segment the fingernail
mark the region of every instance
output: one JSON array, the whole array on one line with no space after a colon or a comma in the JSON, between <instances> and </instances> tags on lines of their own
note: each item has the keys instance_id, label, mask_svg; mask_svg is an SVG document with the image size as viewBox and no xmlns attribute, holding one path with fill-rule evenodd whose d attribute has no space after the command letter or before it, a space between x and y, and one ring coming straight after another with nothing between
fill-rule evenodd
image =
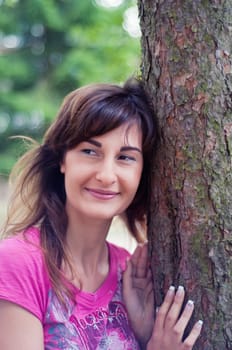
<instances>
[{"instance_id":1,"label":"fingernail","mask_svg":"<svg viewBox=\"0 0 232 350\"><path fill-rule=\"evenodd\" d=\"M197 324L198 328L201 328L203 324L203 321L202 320L198 320Z\"/></svg>"},{"instance_id":2,"label":"fingernail","mask_svg":"<svg viewBox=\"0 0 232 350\"><path fill-rule=\"evenodd\" d=\"M173 294L175 290L175 287L172 285L171 285L168 290L168 294Z\"/></svg>"},{"instance_id":3,"label":"fingernail","mask_svg":"<svg viewBox=\"0 0 232 350\"><path fill-rule=\"evenodd\" d=\"M195 303L191 300L188 300L187 305L187 306L192 307L194 304Z\"/></svg>"},{"instance_id":4,"label":"fingernail","mask_svg":"<svg viewBox=\"0 0 232 350\"><path fill-rule=\"evenodd\" d=\"M177 294L182 294L184 291L184 287L180 285L177 290Z\"/></svg>"}]
</instances>

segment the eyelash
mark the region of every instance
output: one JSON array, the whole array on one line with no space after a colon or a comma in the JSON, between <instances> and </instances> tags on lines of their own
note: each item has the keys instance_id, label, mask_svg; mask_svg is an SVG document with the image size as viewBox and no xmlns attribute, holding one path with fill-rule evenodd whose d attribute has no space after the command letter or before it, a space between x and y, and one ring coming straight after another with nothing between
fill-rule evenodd
<instances>
[{"instance_id":1,"label":"eyelash","mask_svg":"<svg viewBox=\"0 0 232 350\"><path fill-rule=\"evenodd\" d=\"M128 161L136 161L136 159L134 157L126 155L121 155L120 154L119 159L125 161L123 160Z\"/></svg>"},{"instance_id":2,"label":"eyelash","mask_svg":"<svg viewBox=\"0 0 232 350\"><path fill-rule=\"evenodd\" d=\"M127 162L131 162L136 161L136 158L135 157L124 154L122 154L118 156L118 160L124 161ZM98 155L96 151L92 149L86 148L84 149L82 149L81 152L87 155L92 156L96 156Z\"/></svg>"},{"instance_id":3,"label":"eyelash","mask_svg":"<svg viewBox=\"0 0 232 350\"><path fill-rule=\"evenodd\" d=\"M89 149L85 148L87 149L82 149L81 152L91 156L92 155L96 155L96 151L92 150L94 149Z\"/></svg>"}]
</instances>

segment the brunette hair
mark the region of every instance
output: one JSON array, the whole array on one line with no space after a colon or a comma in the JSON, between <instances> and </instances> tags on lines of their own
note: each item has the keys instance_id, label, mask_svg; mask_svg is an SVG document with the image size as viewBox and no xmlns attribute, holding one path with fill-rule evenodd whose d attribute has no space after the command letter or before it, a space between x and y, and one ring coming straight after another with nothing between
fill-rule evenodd
<instances>
[{"instance_id":1,"label":"brunette hair","mask_svg":"<svg viewBox=\"0 0 232 350\"><path fill-rule=\"evenodd\" d=\"M8 215L4 231L5 235L11 235L27 229L32 226L39 227L41 234L41 245L52 284L58 296L62 296L62 289L68 292L67 288L61 285L61 265L63 261L70 265L64 242L67 226L67 216L65 212L65 205L66 197L64 185L64 176L60 171L60 165L67 150L71 149L81 142L108 132L126 123L137 122L142 132L143 169L140 183L135 197L125 213L126 222L131 232L138 241L142 240L137 224L144 222L149 205L151 186L152 161L158 136L156 120L151 103L141 81L132 79L121 86L110 84L95 84L86 86L73 91L65 97L56 118L45 134L42 144L37 144L20 158L13 170L10 179L13 179L14 185L13 195L9 206Z\"/></svg>"}]
</instances>

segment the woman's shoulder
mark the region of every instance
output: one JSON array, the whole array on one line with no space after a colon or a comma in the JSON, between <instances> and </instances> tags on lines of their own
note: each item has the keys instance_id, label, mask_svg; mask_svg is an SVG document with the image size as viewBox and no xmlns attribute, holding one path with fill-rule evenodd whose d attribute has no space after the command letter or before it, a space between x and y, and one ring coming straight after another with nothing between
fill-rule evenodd
<instances>
[{"instance_id":1,"label":"woman's shoulder","mask_svg":"<svg viewBox=\"0 0 232 350\"><path fill-rule=\"evenodd\" d=\"M0 271L18 271L18 273L27 271L31 274L34 273L38 273L46 275L44 261L41 247L40 246L40 231L36 228L32 227L23 232L10 237L8 237L0 241Z\"/></svg>"},{"instance_id":2,"label":"woman's shoulder","mask_svg":"<svg viewBox=\"0 0 232 350\"><path fill-rule=\"evenodd\" d=\"M107 242L108 245L113 254L115 254L119 256L125 257L129 257L131 255L128 250L122 247L111 242Z\"/></svg>"},{"instance_id":3,"label":"woman's shoulder","mask_svg":"<svg viewBox=\"0 0 232 350\"><path fill-rule=\"evenodd\" d=\"M34 314L41 320L42 318L43 310L45 310L47 295L50 285L46 268L44 263L42 251L40 245L39 230L35 228L30 228L30 229L11 237L3 239L0 243L0 298L14 303L20 305Z\"/></svg>"},{"instance_id":4,"label":"woman's shoulder","mask_svg":"<svg viewBox=\"0 0 232 350\"><path fill-rule=\"evenodd\" d=\"M111 261L112 263L113 261L117 262L117 265L120 265L124 271L126 265L126 261L131 255L126 249L113 243L107 242L109 249Z\"/></svg>"},{"instance_id":5,"label":"woman's shoulder","mask_svg":"<svg viewBox=\"0 0 232 350\"><path fill-rule=\"evenodd\" d=\"M0 241L0 258L6 254L9 255L13 255L12 258L18 258L16 257L21 256L26 253L25 252L29 254L30 252L36 254L36 252L39 256L41 253L40 242L40 233L38 229L34 227L30 228L17 234L5 238L1 240Z\"/></svg>"}]
</instances>

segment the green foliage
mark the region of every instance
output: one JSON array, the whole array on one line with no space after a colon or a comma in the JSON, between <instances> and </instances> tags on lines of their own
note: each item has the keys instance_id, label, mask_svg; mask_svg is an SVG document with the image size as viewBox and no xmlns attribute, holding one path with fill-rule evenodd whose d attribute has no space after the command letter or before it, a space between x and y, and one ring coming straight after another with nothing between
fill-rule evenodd
<instances>
[{"instance_id":1,"label":"green foliage","mask_svg":"<svg viewBox=\"0 0 232 350\"><path fill-rule=\"evenodd\" d=\"M119 83L123 81L129 76L137 73L139 68L139 39L132 38L122 27L123 15L127 8L135 5L135 0L127 0L119 7L108 9L96 5L94 1L86 0L0 0L0 155L0 173L8 173L18 156L14 142L8 139L9 136L21 134L30 136L39 139L47 126L54 117L63 98L68 92L82 85L94 82L112 82Z\"/></svg>"}]
</instances>

